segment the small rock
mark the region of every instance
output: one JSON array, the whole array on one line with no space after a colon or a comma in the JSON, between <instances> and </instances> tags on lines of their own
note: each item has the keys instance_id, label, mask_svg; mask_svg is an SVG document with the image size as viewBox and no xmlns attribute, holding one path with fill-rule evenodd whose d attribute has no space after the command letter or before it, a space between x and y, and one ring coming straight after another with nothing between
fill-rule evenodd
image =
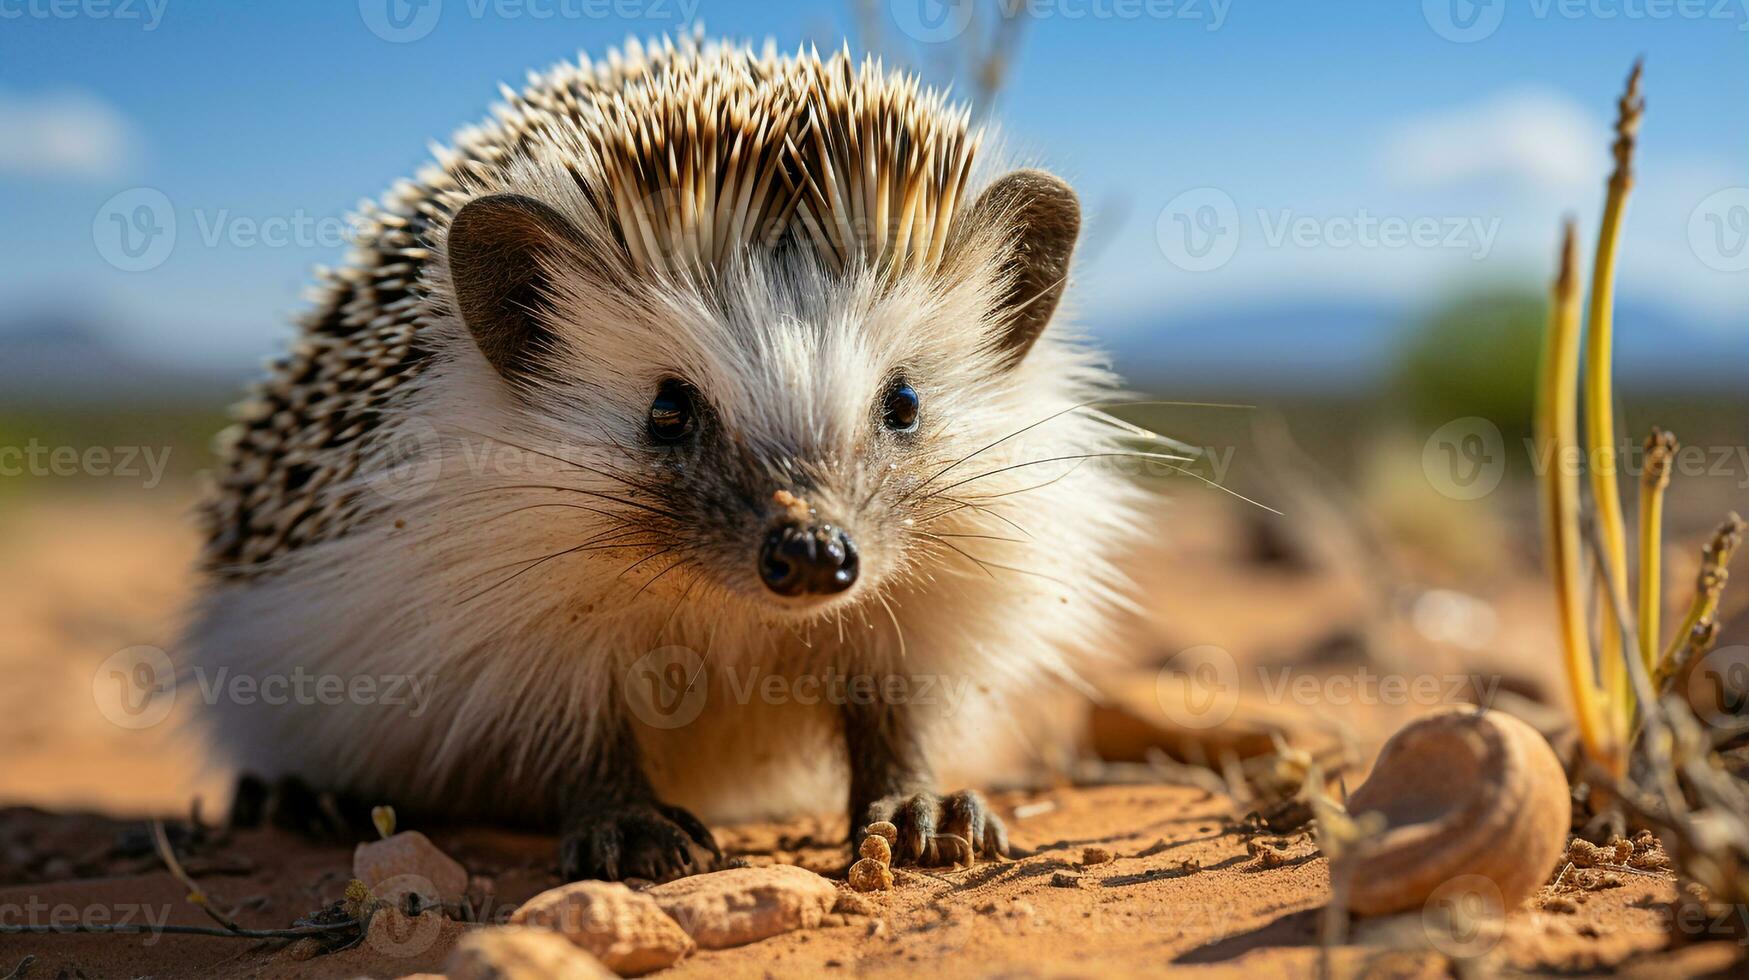
<instances>
[{"instance_id":1,"label":"small rock","mask_svg":"<svg viewBox=\"0 0 1749 980\"><path fill-rule=\"evenodd\" d=\"M1073 874L1060 871L1053 873L1050 883L1053 887L1066 888L1080 888L1083 880L1080 875Z\"/></svg>"},{"instance_id":2,"label":"small rock","mask_svg":"<svg viewBox=\"0 0 1749 980\"><path fill-rule=\"evenodd\" d=\"M1613 864L1626 864L1634 852L1634 844L1629 840L1620 836L1612 836L1608 842L1608 847L1613 850Z\"/></svg>"},{"instance_id":3,"label":"small rock","mask_svg":"<svg viewBox=\"0 0 1749 980\"><path fill-rule=\"evenodd\" d=\"M617 976L599 961L558 933L546 929L517 926L501 926L473 930L462 938L444 966L449 980L588 980L603 980Z\"/></svg>"},{"instance_id":4,"label":"small rock","mask_svg":"<svg viewBox=\"0 0 1749 980\"><path fill-rule=\"evenodd\" d=\"M510 924L551 928L594 956L609 969L623 976L632 976L671 966L694 948L693 939L646 894L633 892L618 882L580 881L554 888L531 898L512 914Z\"/></svg>"},{"instance_id":5,"label":"small rock","mask_svg":"<svg viewBox=\"0 0 1749 980\"><path fill-rule=\"evenodd\" d=\"M411 917L392 907L378 908L370 917L364 937L364 945L378 954L398 959L420 956L444 940L444 933L449 930L460 930L460 926L435 909L423 912L415 917Z\"/></svg>"},{"instance_id":6,"label":"small rock","mask_svg":"<svg viewBox=\"0 0 1749 980\"><path fill-rule=\"evenodd\" d=\"M1572 914L1577 912L1579 906L1570 898L1556 896L1546 899L1542 904L1542 908L1546 911L1565 914Z\"/></svg>"},{"instance_id":7,"label":"small rock","mask_svg":"<svg viewBox=\"0 0 1749 980\"><path fill-rule=\"evenodd\" d=\"M848 879L852 888L859 892L882 891L891 889L894 881L889 864L870 858L862 858L850 867Z\"/></svg>"},{"instance_id":8,"label":"small rock","mask_svg":"<svg viewBox=\"0 0 1749 980\"><path fill-rule=\"evenodd\" d=\"M743 945L799 928L816 928L838 900L838 889L830 880L805 869L785 864L768 867L733 869L688 877L658 885L644 893L683 928L701 948L718 949Z\"/></svg>"},{"instance_id":9,"label":"small rock","mask_svg":"<svg viewBox=\"0 0 1749 980\"><path fill-rule=\"evenodd\" d=\"M1578 868L1588 868L1608 863L1615 857L1613 851L1601 848L1582 838L1575 838L1569 843L1564 859Z\"/></svg>"},{"instance_id":10,"label":"small rock","mask_svg":"<svg viewBox=\"0 0 1749 980\"><path fill-rule=\"evenodd\" d=\"M466 869L439 849L421 832L407 831L376 841L358 845L353 856L353 876L367 885L375 897L398 907L404 907L408 894L418 894L422 905L453 905L462 903L469 879Z\"/></svg>"},{"instance_id":11,"label":"small rock","mask_svg":"<svg viewBox=\"0 0 1749 980\"><path fill-rule=\"evenodd\" d=\"M1382 826L1362 847L1345 848L1331 863L1331 874L1348 876L1350 911L1364 918L1421 910L1443 883L1471 875L1491 880L1506 908L1513 908L1536 892L1547 880L1567 846L1571 817L1571 791L1560 759L1540 731L1505 712L1453 707L1414 719L1385 743L1366 781L1349 796L1348 811L1355 814L1376 813ZM1266 852L1256 855L1264 867L1277 860Z\"/></svg>"},{"instance_id":12,"label":"small rock","mask_svg":"<svg viewBox=\"0 0 1749 980\"><path fill-rule=\"evenodd\" d=\"M1096 846L1088 846L1083 849L1081 864L1090 866L1107 863L1114 859L1112 852L1105 848Z\"/></svg>"},{"instance_id":13,"label":"small rock","mask_svg":"<svg viewBox=\"0 0 1749 980\"><path fill-rule=\"evenodd\" d=\"M831 912L843 915L871 916L878 914L880 908L871 901L852 891L840 891Z\"/></svg>"},{"instance_id":14,"label":"small rock","mask_svg":"<svg viewBox=\"0 0 1749 980\"><path fill-rule=\"evenodd\" d=\"M1261 848L1256 852L1259 868L1270 869L1281 867L1288 863L1289 857L1285 852L1269 848Z\"/></svg>"},{"instance_id":15,"label":"small rock","mask_svg":"<svg viewBox=\"0 0 1749 980\"><path fill-rule=\"evenodd\" d=\"M873 860L885 865L890 865L892 856L891 845L885 837L875 834L869 834L863 841L858 852L862 858Z\"/></svg>"},{"instance_id":16,"label":"small rock","mask_svg":"<svg viewBox=\"0 0 1749 980\"><path fill-rule=\"evenodd\" d=\"M895 844L897 836L897 827L889 821L878 821L868 825L865 829L868 834L884 838L890 845Z\"/></svg>"}]
</instances>

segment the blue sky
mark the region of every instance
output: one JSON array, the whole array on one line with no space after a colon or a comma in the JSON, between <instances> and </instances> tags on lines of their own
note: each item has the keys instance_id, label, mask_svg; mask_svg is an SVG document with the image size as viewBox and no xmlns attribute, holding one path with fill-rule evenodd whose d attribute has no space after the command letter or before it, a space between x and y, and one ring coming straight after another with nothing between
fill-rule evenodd
<instances>
[{"instance_id":1,"label":"blue sky","mask_svg":"<svg viewBox=\"0 0 1749 980\"><path fill-rule=\"evenodd\" d=\"M1632 59L1644 54L1649 107L1623 260L1623 297L1673 310L1739 351L1749 333L1749 0L999 0L1031 10L1011 82L993 109L1017 158L1058 170L1079 187L1090 217L1077 288L1080 317L1107 336L1157 329L1169 343L1171 320L1234 307L1356 302L1412 308L1469 283L1544 279L1560 214L1576 213L1588 235L1596 227L1614 99ZM271 354L315 265L339 262L345 213L427 160L427 144L484 115L500 81L517 82L527 70L701 18L713 34L862 46L851 5L747 0L426 0L401 30L385 19L389 0L235 3L212 0L0 0L0 309L75 309L114 326L129 345L181 361L231 365ZM898 51L938 80L953 46L908 39L952 32L960 0L871 0L870 16ZM141 201L168 207L177 227L168 253L143 256L145 272L115 254L117 194L131 215Z\"/></svg>"}]
</instances>

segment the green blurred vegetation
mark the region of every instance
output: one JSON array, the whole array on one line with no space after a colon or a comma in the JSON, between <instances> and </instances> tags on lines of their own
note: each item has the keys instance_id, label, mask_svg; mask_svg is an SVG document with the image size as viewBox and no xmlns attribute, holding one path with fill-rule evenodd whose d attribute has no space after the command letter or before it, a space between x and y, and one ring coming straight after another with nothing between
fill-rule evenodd
<instances>
[{"instance_id":1,"label":"green blurred vegetation","mask_svg":"<svg viewBox=\"0 0 1749 980\"><path fill-rule=\"evenodd\" d=\"M135 452L136 467L144 464L136 453L147 450L155 459L165 459L161 487L187 486L197 473L212 467L212 439L228 422L224 405L174 402L136 406L94 405L16 406L0 408L0 447L39 448L44 453L66 446L80 453L98 446L111 452L111 466L121 465L123 451ZM20 500L30 495L80 491L141 490L142 479L119 474L62 476L25 473L0 476L0 502ZM9 458L9 467L19 461Z\"/></svg>"},{"instance_id":2,"label":"green blurred vegetation","mask_svg":"<svg viewBox=\"0 0 1749 980\"><path fill-rule=\"evenodd\" d=\"M1508 446L1518 446L1531 435L1537 370L1547 309L1547 299L1538 292L1511 288L1493 288L1451 295L1412 326L1387 385L1386 397L1404 408L1418 431L1430 431L1454 419L1472 416L1488 419L1498 426Z\"/></svg>"}]
</instances>

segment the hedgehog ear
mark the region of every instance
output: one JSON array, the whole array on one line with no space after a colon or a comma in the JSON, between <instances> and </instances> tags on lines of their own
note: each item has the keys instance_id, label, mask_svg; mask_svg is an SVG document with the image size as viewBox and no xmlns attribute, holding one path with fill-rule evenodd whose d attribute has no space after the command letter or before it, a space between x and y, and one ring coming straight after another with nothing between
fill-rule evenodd
<instances>
[{"instance_id":1,"label":"hedgehog ear","mask_svg":"<svg viewBox=\"0 0 1749 980\"><path fill-rule=\"evenodd\" d=\"M1006 174L984 191L973 206L974 220L1004 223L1012 230L1003 267L1010 281L998 311L1003 327L992 343L1008 367L1021 361L1050 321L1065 288L1071 257L1080 228L1080 209L1077 195L1064 180L1041 170L1025 169Z\"/></svg>"},{"instance_id":2,"label":"hedgehog ear","mask_svg":"<svg viewBox=\"0 0 1749 980\"><path fill-rule=\"evenodd\" d=\"M447 240L447 259L459 312L484 356L502 376L511 381L523 380L538 370L537 357L552 338L538 315L548 306L551 293L549 268L577 237L569 221L552 207L525 195L499 194L477 198L464 205L451 220Z\"/></svg>"}]
</instances>

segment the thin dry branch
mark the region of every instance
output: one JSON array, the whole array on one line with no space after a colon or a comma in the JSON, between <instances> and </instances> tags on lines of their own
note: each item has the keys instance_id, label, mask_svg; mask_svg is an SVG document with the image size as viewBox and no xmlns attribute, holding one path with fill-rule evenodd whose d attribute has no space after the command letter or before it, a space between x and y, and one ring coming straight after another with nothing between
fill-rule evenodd
<instances>
[{"instance_id":1,"label":"thin dry branch","mask_svg":"<svg viewBox=\"0 0 1749 980\"><path fill-rule=\"evenodd\" d=\"M1654 427L1645 444L1645 458L1639 501L1639 573L1638 606L1639 642L1642 664L1651 665L1658 660L1661 610L1663 596L1661 558L1664 493L1670 482L1670 466L1679 445L1673 433Z\"/></svg>"}]
</instances>

